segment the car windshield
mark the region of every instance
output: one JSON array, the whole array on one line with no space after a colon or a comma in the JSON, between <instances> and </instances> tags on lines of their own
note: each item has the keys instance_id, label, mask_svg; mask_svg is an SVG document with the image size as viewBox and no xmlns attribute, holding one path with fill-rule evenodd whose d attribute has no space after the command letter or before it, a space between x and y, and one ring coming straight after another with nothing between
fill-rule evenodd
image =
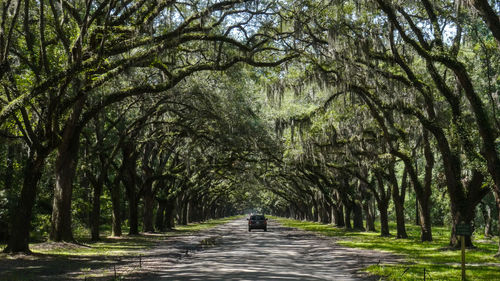
<instances>
[{"instance_id":1,"label":"car windshield","mask_svg":"<svg viewBox=\"0 0 500 281\"><path fill-rule=\"evenodd\" d=\"M251 216L250 219L253 220L265 220L265 217L262 215L257 215L255 216Z\"/></svg>"}]
</instances>

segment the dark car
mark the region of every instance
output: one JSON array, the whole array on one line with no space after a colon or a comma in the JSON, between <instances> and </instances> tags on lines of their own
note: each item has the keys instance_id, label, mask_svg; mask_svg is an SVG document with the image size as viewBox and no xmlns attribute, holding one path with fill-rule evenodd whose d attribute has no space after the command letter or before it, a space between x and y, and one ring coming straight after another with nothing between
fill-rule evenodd
<instances>
[{"instance_id":1,"label":"dark car","mask_svg":"<svg viewBox=\"0 0 500 281\"><path fill-rule=\"evenodd\" d=\"M252 215L247 219L248 221L248 231L250 231L253 229L262 229L265 231L267 231L267 221L268 219L263 215Z\"/></svg>"}]
</instances>

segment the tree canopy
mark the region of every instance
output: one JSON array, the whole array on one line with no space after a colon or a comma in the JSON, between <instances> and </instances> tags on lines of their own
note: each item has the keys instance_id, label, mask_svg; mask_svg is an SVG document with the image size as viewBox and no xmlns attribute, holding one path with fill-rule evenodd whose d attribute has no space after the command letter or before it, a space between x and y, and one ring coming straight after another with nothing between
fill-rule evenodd
<instances>
[{"instance_id":1,"label":"tree canopy","mask_svg":"<svg viewBox=\"0 0 500 281\"><path fill-rule=\"evenodd\" d=\"M380 220L380 235L390 235L389 220L397 222L397 238L407 238L405 225L410 219L421 226L421 241L432 241L432 225L450 224L450 246L457 246L456 224L472 224L491 235L500 218L480 209L500 209L500 123L499 119L500 3L485 0L397 1L382 0L318 1L241 0L217 1L78 1L2 1L0 24L0 172L0 221L9 232L0 233L0 239L7 241L6 252L29 252L28 242L36 235L58 241L73 241L76 224L88 229L93 240L100 238L100 225L111 225L113 235L120 236L124 225L130 234L168 230L180 224L247 212L262 212L323 222L360 230L376 231L374 221ZM466 245L474 245L470 235Z\"/></svg>"}]
</instances>

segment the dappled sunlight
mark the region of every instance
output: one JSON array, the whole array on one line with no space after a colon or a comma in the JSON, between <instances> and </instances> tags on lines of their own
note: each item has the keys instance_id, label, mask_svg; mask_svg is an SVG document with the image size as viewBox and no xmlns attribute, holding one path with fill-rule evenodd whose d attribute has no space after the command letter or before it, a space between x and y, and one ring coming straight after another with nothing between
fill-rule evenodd
<instances>
[{"instance_id":1,"label":"dappled sunlight","mask_svg":"<svg viewBox=\"0 0 500 281\"><path fill-rule=\"evenodd\" d=\"M365 276L358 272L366 263L365 257L371 255L359 251L336 247L328 240L324 240L316 236L288 228L279 227L275 222L269 221L268 231L247 231L245 221L239 220L229 224L213 233L215 235L221 236L217 245L213 247L187 255L175 264L165 267L156 267L158 274L155 280L308 280L364 280ZM370 258L370 263L375 263L380 259ZM385 257L377 256L384 259Z\"/></svg>"},{"instance_id":2,"label":"dappled sunlight","mask_svg":"<svg viewBox=\"0 0 500 281\"><path fill-rule=\"evenodd\" d=\"M215 220L211 220L206 223L195 223L178 228L183 229L189 228L189 231L176 231L165 233L144 233L138 236L104 237L99 241L90 241L88 237L79 238L80 243L52 242L35 243L30 245L34 253L30 255L20 254L14 255L0 254L0 280L10 281L17 280L82 280L88 276L87 280L108 280L115 276L132 276L141 272L141 259L144 258L145 262L159 260L163 263L176 261L186 249L200 249L200 238L196 238L196 231L209 229L232 220L234 217ZM156 249L159 245L163 246L160 250Z\"/></svg>"},{"instance_id":3,"label":"dappled sunlight","mask_svg":"<svg viewBox=\"0 0 500 281\"><path fill-rule=\"evenodd\" d=\"M369 266L366 271L376 275L383 276L389 280L422 280L424 275L431 280L460 280L460 270L461 252L448 248L449 238L449 227L433 227L433 242L420 242L420 226L407 225L408 239L399 239L394 236L386 237L381 237L379 233L371 232L354 232L340 228L336 228L328 225L311 222L299 221L288 219L276 218L286 225L308 230L334 239L337 244L348 247L382 251L404 257L404 261L390 264L382 262L377 265ZM467 275L472 280L500 280L500 261L492 256L497 251L497 245L488 241L474 241L476 249L468 249L466 253ZM390 223L390 230L394 232L395 224Z\"/></svg>"}]
</instances>

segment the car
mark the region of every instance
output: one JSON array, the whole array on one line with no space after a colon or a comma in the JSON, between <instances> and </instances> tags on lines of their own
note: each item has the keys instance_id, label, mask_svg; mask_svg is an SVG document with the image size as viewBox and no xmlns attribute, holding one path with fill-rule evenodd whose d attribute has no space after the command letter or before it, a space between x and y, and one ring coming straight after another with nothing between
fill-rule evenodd
<instances>
[{"instance_id":1,"label":"car","mask_svg":"<svg viewBox=\"0 0 500 281\"><path fill-rule=\"evenodd\" d=\"M248 223L248 229L249 233L252 229L262 229L265 231L267 231L267 221L268 219L263 215L251 215L248 219L247 217Z\"/></svg>"}]
</instances>

